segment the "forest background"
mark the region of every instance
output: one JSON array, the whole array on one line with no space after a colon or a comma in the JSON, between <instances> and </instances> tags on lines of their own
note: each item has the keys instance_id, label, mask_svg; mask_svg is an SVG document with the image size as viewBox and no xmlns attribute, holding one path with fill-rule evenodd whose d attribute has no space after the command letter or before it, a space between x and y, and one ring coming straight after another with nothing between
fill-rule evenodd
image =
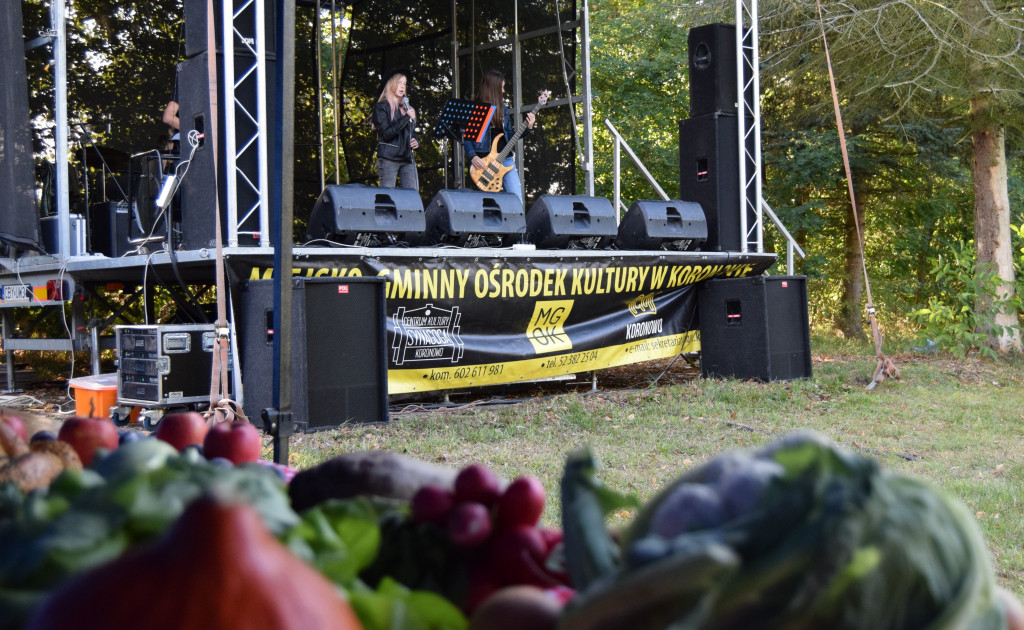
<instances>
[{"instance_id":1,"label":"forest background","mask_svg":"<svg viewBox=\"0 0 1024 630\"><path fill-rule=\"evenodd\" d=\"M961 356L974 352L990 356L1020 349L1024 268L1024 8L1001 0L957 0L940 4L898 0L822 1L820 17L814 0L767 0L760 2L761 101L764 197L809 256L797 262L796 273L808 275L812 327L851 338L865 338L866 276L883 332ZM596 194L612 195L612 140L601 120L610 119L664 188L673 190L679 178L677 121L688 116L687 31L695 25L734 21L732 2L653 3L640 0L596 0L590 3ZM158 119L174 85L174 64L182 58L182 0L74 0L68 3L69 102L76 120L106 121L89 125L99 145L115 137L148 147L164 131ZM52 119L52 61L45 46L26 55L37 150L43 154ZM856 214L848 196L821 32L828 36L856 194ZM22 0L26 42L47 31L51 3L47 0ZM656 197L637 170L624 169L621 194L626 201ZM765 249L783 254L774 273L785 273L785 243L777 230L767 228ZM315 83L307 78L295 88L298 102L316 100ZM309 146L296 149L297 160L312 159ZM298 31L314 28L300 21Z\"/></svg>"}]
</instances>

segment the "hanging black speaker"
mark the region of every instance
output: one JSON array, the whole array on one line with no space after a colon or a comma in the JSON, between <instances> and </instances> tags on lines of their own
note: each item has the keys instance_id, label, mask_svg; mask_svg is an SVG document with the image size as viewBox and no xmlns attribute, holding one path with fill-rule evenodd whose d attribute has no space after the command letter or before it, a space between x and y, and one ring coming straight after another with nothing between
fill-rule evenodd
<instances>
[{"instance_id":1,"label":"hanging black speaker","mask_svg":"<svg viewBox=\"0 0 1024 630\"><path fill-rule=\"evenodd\" d=\"M580 195L566 196L554 195L541 195L533 204L526 216L526 240L542 249L603 249L609 246L617 233L615 210L608 198Z\"/></svg>"},{"instance_id":2,"label":"hanging black speaker","mask_svg":"<svg viewBox=\"0 0 1024 630\"><path fill-rule=\"evenodd\" d=\"M805 276L758 276L745 278L708 280L698 288L698 308L701 339L701 371L703 376L718 376L769 381L811 377L812 364L811 359L806 280Z\"/></svg>"},{"instance_id":3,"label":"hanging black speaker","mask_svg":"<svg viewBox=\"0 0 1024 630\"><path fill-rule=\"evenodd\" d=\"M216 245L215 230L217 200L221 199L222 239L227 244L228 230L225 203L228 177L234 177L239 240L238 246L259 246L260 216L256 209L260 203L258 188L260 180L257 143L249 140L258 135L258 129L253 119L235 110L235 129L236 149L247 146L237 157L234 172L228 173L224 127L225 113L223 91L218 88L224 82L212 80L209 69L209 53L204 52L178 65L178 86L181 160L190 160L188 166L180 169L182 247L186 249L212 248ZM256 112L257 100L255 81L245 81L235 92L235 102L249 112ZM273 146L275 108L272 102L267 102L267 137L263 139L269 148ZM212 102L221 103L217 113L220 129L217 147L210 141L213 128ZM234 56L236 76L251 63L251 59ZM273 77L275 62L267 60L267 77ZM189 141L194 133L202 136L194 148ZM223 56L218 54L216 60L218 72L222 72Z\"/></svg>"},{"instance_id":4,"label":"hanging black speaker","mask_svg":"<svg viewBox=\"0 0 1024 630\"><path fill-rule=\"evenodd\" d=\"M290 366L292 411L297 430L304 431L333 428L346 423L382 422L388 420L385 279L376 277L356 278L294 278L292 286L292 352ZM239 295L240 309L238 331L245 410L253 421L259 423L260 411L271 406L273 401L273 322L274 280L252 280L244 283Z\"/></svg>"},{"instance_id":5,"label":"hanging black speaker","mask_svg":"<svg viewBox=\"0 0 1024 630\"><path fill-rule=\"evenodd\" d=\"M699 204L689 201L673 200L667 201L650 200L633 202L618 228L616 247L620 249L652 250L657 249L684 250L699 249L707 238L708 232L703 210Z\"/></svg>"},{"instance_id":6,"label":"hanging black speaker","mask_svg":"<svg viewBox=\"0 0 1024 630\"><path fill-rule=\"evenodd\" d=\"M738 107L736 39L736 27L732 24L715 23L701 26L690 29L688 36L689 73L690 91L690 117L716 113L736 114Z\"/></svg>"},{"instance_id":7,"label":"hanging black speaker","mask_svg":"<svg viewBox=\"0 0 1024 630\"><path fill-rule=\"evenodd\" d=\"M444 189L437 193L425 211L426 231L422 245L449 245L465 247L504 247L521 242L526 228L523 206L518 196L513 193L501 192L488 192L466 189Z\"/></svg>"},{"instance_id":8,"label":"hanging black speaker","mask_svg":"<svg viewBox=\"0 0 1024 630\"><path fill-rule=\"evenodd\" d=\"M185 57L191 57L209 51L208 38L210 28L214 29L216 52L223 52L223 39L222 0L213 0L213 23L208 18L208 6L211 0L184 0L183 11L185 19ZM232 5L233 16L232 22L234 38L234 47L237 52L246 52L250 47L254 52L257 47L256 34L256 18L257 2L250 0L233 0ZM276 56L276 2L272 0L262 0L264 15L264 42L267 57Z\"/></svg>"},{"instance_id":9,"label":"hanging black speaker","mask_svg":"<svg viewBox=\"0 0 1024 630\"><path fill-rule=\"evenodd\" d=\"M420 238L425 229L425 218L422 200L416 190L401 188L382 188L360 184L328 185L321 194L314 206L309 220L307 239L324 239L344 244L368 247L408 244Z\"/></svg>"}]
</instances>

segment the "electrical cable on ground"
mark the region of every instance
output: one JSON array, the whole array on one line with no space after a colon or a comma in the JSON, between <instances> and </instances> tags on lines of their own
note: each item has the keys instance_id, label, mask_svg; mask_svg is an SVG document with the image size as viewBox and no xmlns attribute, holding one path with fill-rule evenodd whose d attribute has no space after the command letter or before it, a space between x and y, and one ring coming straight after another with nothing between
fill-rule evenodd
<instances>
[{"instance_id":1,"label":"electrical cable on ground","mask_svg":"<svg viewBox=\"0 0 1024 630\"><path fill-rule=\"evenodd\" d=\"M871 332L877 359L877 365L871 381L866 388L870 391L887 378L900 379L900 372L892 360L884 354L882 347L882 337L876 315L876 309L872 296L865 258L863 238L861 233L852 176L840 106L836 87L820 0L816 0L826 60L842 155L858 243L867 297L865 308L866 315L871 327Z\"/></svg>"}]
</instances>

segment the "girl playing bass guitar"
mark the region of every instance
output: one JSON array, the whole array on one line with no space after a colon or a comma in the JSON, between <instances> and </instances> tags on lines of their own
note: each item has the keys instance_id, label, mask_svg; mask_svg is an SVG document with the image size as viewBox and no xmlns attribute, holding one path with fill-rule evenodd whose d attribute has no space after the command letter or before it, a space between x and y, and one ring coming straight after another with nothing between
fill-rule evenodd
<instances>
[{"instance_id":1,"label":"girl playing bass guitar","mask_svg":"<svg viewBox=\"0 0 1024 630\"><path fill-rule=\"evenodd\" d=\"M513 137L515 130L508 110L503 103L505 80L503 74L495 69L490 69L483 76L475 100L488 103L496 107L491 126L487 128L479 143L464 141L467 160L471 162L473 170L482 171L487 167L486 159L493 148L497 153L504 149L504 142ZM503 166L512 168L503 175L502 190L514 193L523 201L523 193L520 178L516 169L513 155L510 153L502 162ZM526 115L527 129L524 136L533 128L535 121L535 114L531 112ZM498 142L498 146L492 147L493 139L503 133L503 138ZM501 121L499 128L497 121Z\"/></svg>"}]
</instances>

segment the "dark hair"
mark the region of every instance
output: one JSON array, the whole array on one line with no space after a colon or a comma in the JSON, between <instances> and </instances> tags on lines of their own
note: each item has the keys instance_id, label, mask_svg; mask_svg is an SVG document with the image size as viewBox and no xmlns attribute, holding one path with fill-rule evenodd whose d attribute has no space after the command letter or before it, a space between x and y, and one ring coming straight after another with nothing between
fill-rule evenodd
<instances>
[{"instance_id":1,"label":"dark hair","mask_svg":"<svg viewBox=\"0 0 1024 630\"><path fill-rule=\"evenodd\" d=\"M495 115L493 119L495 126L501 126L504 118L504 108L502 95L503 85L505 81L504 75L498 69L490 69L482 76L476 100L488 103L496 107Z\"/></svg>"}]
</instances>

